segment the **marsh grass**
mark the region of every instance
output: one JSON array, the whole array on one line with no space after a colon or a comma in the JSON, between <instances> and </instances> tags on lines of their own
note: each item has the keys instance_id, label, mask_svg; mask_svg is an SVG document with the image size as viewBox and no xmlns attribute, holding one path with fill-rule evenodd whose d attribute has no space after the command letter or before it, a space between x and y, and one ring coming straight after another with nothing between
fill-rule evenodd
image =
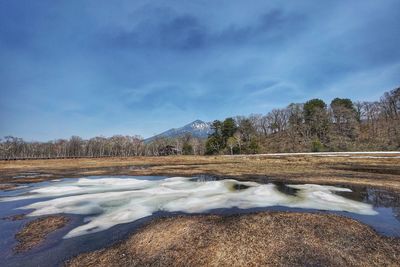
<instances>
[{"instance_id":1,"label":"marsh grass","mask_svg":"<svg viewBox=\"0 0 400 267\"><path fill-rule=\"evenodd\" d=\"M80 255L70 261L65 265L74 267L81 266L396 266L400 261L400 240L379 236L370 228L351 219L334 215L305 213L263 212L263 213L229 216L208 215L200 216L182 216L171 218L157 219L126 240L108 248Z\"/></svg>"},{"instance_id":2,"label":"marsh grass","mask_svg":"<svg viewBox=\"0 0 400 267\"><path fill-rule=\"evenodd\" d=\"M233 216L206 215L202 216L183 216L155 220L138 232L112 247L81 255L68 262L68 266L146 266L153 265L196 266L200 265L221 266L247 266L251 265L288 266L319 265L340 266L398 266L400 250L399 240L380 236L369 227L351 219L327 214L266 212L257 214ZM20 184L37 182L66 177L78 177L94 175L151 175L184 176L207 175L219 177L258 181L281 181L293 183L306 183L356 185L379 187L400 193L400 158L358 158L342 156L326 157L301 155L297 156L185 156L46 160L0 161L0 187L9 188ZM61 218L55 220L46 218L31 224L16 237L20 240L27 240L18 249L22 251L42 243L47 234L65 223ZM33 172L43 174L35 177L12 178L24 172Z\"/></svg>"},{"instance_id":3,"label":"marsh grass","mask_svg":"<svg viewBox=\"0 0 400 267\"><path fill-rule=\"evenodd\" d=\"M25 252L39 245L46 239L47 235L65 226L69 221L68 217L60 215L52 215L38 218L25 224L23 228L14 236L18 242L14 249L15 253L20 253Z\"/></svg>"},{"instance_id":4,"label":"marsh grass","mask_svg":"<svg viewBox=\"0 0 400 267\"><path fill-rule=\"evenodd\" d=\"M270 181L282 181L308 183L358 185L374 186L400 192L400 158L357 158L340 156L334 157L308 156L304 155L296 156L267 156L258 155L254 156L184 156L113 158L85 159L30 160L16 161L0 161L0 170L2 174L0 181L0 186L9 186L15 184L31 183L65 177L77 177L93 175L158 175L177 176L210 175L250 180L266 179ZM42 176L13 179L15 175L29 171L43 174Z\"/></svg>"}]
</instances>

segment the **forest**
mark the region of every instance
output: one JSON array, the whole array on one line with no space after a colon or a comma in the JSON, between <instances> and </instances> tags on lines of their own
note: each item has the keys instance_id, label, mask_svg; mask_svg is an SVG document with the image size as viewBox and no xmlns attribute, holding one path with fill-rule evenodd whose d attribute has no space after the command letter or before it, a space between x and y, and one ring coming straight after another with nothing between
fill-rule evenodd
<instances>
[{"instance_id":1,"label":"forest","mask_svg":"<svg viewBox=\"0 0 400 267\"><path fill-rule=\"evenodd\" d=\"M130 136L117 135L110 137L95 137L85 140L78 136L73 136L69 139L60 139L46 142L26 141L21 138L11 136L7 136L0 140L0 159L58 158L79 157L119 157L142 156L161 156L175 154L191 155L234 154L249 154L279 152L309 152L332 151L362 151L383 150L388 151L400 149L400 87L383 94L379 100L370 102L364 101L355 102L346 98L335 98L329 104L320 99L312 99L304 103L293 103L284 108L274 109L266 114L252 114L248 116L238 116L222 120L215 120L212 124L213 133L206 139L193 138L190 134L172 138L160 138L147 142L140 136L136 135Z\"/></svg>"}]
</instances>

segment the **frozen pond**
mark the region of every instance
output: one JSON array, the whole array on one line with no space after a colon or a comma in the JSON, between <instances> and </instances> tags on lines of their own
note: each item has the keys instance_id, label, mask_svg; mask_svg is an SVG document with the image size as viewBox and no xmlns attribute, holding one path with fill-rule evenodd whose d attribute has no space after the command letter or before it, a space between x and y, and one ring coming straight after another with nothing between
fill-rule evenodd
<instances>
[{"instance_id":1,"label":"frozen pond","mask_svg":"<svg viewBox=\"0 0 400 267\"><path fill-rule=\"evenodd\" d=\"M41 249L17 256L12 255L11 249L14 244L13 236L22 223L2 220L0 224L3 230L0 236L3 240L0 246L0 257L8 258L11 265L16 265L25 257L30 257L32 265L40 265L47 255L56 259L65 259L79 252L87 251L105 246L127 235L139 225L155 217L186 213L194 214L205 213L233 214L267 210L304 211L321 211L344 215L368 224L383 235L400 236L399 199L397 195L384 190L356 187L329 186L312 184L293 184L241 181L229 179L170 177L130 177L91 177L76 179L65 179L39 183L23 189L0 193L0 217L21 213L28 213L27 219L38 216L63 213L68 214L73 218L72 223L55 234Z\"/></svg>"}]
</instances>

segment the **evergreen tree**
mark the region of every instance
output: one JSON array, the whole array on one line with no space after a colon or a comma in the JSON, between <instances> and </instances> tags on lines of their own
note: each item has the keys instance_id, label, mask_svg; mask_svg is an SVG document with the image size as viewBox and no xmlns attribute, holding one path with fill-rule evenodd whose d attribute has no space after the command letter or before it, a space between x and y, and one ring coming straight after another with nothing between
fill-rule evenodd
<instances>
[{"instance_id":1,"label":"evergreen tree","mask_svg":"<svg viewBox=\"0 0 400 267\"><path fill-rule=\"evenodd\" d=\"M235 120L232 118L228 118L226 119L225 119L222 125L222 136L225 142L225 144L228 138L233 136L237 129L237 126Z\"/></svg>"},{"instance_id":2,"label":"evergreen tree","mask_svg":"<svg viewBox=\"0 0 400 267\"><path fill-rule=\"evenodd\" d=\"M308 127L309 131L309 137L316 137L323 143L328 142L327 137L328 139L329 117L327 111L327 107L324 101L320 99L313 99L308 101L304 105L303 109L305 122Z\"/></svg>"}]
</instances>

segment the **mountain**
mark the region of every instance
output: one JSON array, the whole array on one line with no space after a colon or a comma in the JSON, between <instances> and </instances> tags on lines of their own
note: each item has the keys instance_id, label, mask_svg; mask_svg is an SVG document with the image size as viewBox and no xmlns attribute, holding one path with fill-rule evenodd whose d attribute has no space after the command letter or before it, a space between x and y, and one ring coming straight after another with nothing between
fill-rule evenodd
<instances>
[{"instance_id":1,"label":"mountain","mask_svg":"<svg viewBox=\"0 0 400 267\"><path fill-rule=\"evenodd\" d=\"M149 142L159 137L171 138L176 137L182 136L189 133L194 137L201 138L207 138L209 134L211 134L212 133L211 124L210 122L205 122L201 120L196 120L182 127L178 128L174 128L161 133L152 137L145 139L145 142Z\"/></svg>"}]
</instances>

